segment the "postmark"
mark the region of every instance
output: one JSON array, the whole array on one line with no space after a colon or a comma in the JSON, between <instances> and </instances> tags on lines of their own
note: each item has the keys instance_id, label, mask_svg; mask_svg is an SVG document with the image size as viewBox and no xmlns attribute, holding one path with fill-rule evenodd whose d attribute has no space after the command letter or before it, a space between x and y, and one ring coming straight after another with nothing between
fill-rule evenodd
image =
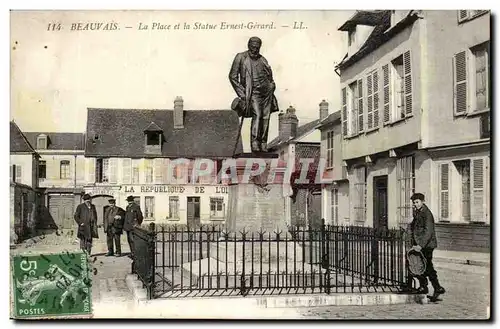
<instances>
[{"instance_id":1,"label":"postmark","mask_svg":"<svg viewBox=\"0 0 500 329\"><path fill-rule=\"evenodd\" d=\"M65 252L54 254L22 255L14 256L12 265L14 306L15 318L41 318L80 315L92 315L92 309L91 284L92 280L91 267L89 263L88 255L82 252Z\"/></svg>"}]
</instances>

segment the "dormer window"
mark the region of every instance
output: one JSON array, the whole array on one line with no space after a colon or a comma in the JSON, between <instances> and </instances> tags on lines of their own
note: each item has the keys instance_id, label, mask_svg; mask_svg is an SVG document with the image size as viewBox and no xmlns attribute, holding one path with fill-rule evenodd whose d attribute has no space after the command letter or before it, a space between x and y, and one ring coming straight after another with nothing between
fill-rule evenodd
<instances>
[{"instance_id":1,"label":"dormer window","mask_svg":"<svg viewBox=\"0 0 500 329\"><path fill-rule=\"evenodd\" d=\"M158 125L152 122L144 129L145 141L145 153L154 154L161 154L162 141L163 131Z\"/></svg>"},{"instance_id":2,"label":"dormer window","mask_svg":"<svg viewBox=\"0 0 500 329\"><path fill-rule=\"evenodd\" d=\"M47 136L44 134L40 134L37 138L37 149L47 149Z\"/></svg>"},{"instance_id":3,"label":"dormer window","mask_svg":"<svg viewBox=\"0 0 500 329\"><path fill-rule=\"evenodd\" d=\"M349 31L348 34L348 46L355 44L356 40L356 29L355 27Z\"/></svg>"}]
</instances>

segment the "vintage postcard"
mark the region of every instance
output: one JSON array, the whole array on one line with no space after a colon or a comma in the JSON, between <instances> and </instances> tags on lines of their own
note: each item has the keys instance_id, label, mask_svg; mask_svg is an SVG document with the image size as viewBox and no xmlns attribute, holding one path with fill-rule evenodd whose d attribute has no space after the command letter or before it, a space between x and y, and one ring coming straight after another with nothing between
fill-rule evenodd
<instances>
[{"instance_id":1,"label":"vintage postcard","mask_svg":"<svg viewBox=\"0 0 500 329\"><path fill-rule=\"evenodd\" d=\"M42 11L16 10L10 11L10 318L24 320L80 318L303 319L490 319L491 166L490 117L492 103L490 10L386 10L230 11L104 10Z\"/></svg>"}]
</instances>

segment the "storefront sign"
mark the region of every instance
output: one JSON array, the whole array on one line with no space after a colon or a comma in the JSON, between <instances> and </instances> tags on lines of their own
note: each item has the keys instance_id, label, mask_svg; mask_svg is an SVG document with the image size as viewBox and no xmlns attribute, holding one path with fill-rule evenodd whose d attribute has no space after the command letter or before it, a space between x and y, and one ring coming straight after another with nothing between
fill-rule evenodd
<instances>
[{"instance_id":1,"label":"storefront sign","mask_svg":"<svg viewBox=\"0 0 500 329\"><path fill-rule=\"evenodd\" d=\"M182 186L170 185L138 185L136 186L123 186L123 193L162 193L175 194L192 193L199 194L210 193L209 189L213 192L213 186L187 186L190 189L186 189L186 186ZM228 194L228 186L215 186L215 193L220 194Z\"/></svg>"},{"instance_id":2,"label":"storefront sign","mask_svg":"<svg viewBox=\"0 0 500 329\"><path fill-rule=\"evenodd\" d=\"M114 195L114 193L118 192L119 188L107 187L94 187L87 191L86 192L91 194L92 196L101 195Z\"/></svg>"}]
</instances>

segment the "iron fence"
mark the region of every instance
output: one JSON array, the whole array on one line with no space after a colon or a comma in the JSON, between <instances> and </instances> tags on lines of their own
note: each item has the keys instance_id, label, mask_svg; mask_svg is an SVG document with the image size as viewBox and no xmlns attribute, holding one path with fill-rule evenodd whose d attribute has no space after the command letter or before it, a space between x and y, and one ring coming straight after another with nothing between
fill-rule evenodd
<instances>
[{"instance_id":1,"label":"iron fence","mask_svg":"<svg viewBox=\"0 0 500 329\"><path fill-rule=\"evenodd\" d=\"M148 290L148 298L197 296L291 294L390 291L406 291L412 288L408 275L405 257L406 248L404 231L400 229L380 230L368 227L320 225L316 227L290 227L285 232L225 232L223 226L203 225L198 227L178 226L152 226L147 230L136 228L134 232L135 250L134 270Z\"/></svg>"}]
</instances>

